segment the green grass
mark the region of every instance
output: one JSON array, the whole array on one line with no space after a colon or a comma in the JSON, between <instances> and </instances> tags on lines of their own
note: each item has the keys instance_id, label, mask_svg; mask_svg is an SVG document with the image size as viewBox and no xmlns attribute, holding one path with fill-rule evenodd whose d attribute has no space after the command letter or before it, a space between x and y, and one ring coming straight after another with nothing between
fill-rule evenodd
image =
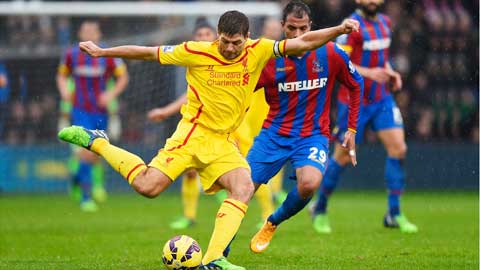
<instances>
[{"instance_id":1,"label":"green grass","mask_svg":"<svg viewBox=\"0 0 480 270\"><path fill-rule=\"evenodd\" d=\"M229 259L249 269L270 269L274 270L303 269L479 269L478 193L408 193L403 200L403 208L410 219L419 226L420 232L416 235L405 235L396 230L383 228L381 223L386 204L384 194L379 192L339 192L331 199L330 218L334 231L330 236L317 235L313 230L306 210L280 226L269 248L264 254L257 255L250 252L248 246L250 238L256 231L255 225L259 222L259 210L257 204L253 202L239 232ZM145 199L137 195L112 195L97 214L81 213L77 205L64 196L55 195L35 196L0 196L0 269L151 269L164 269L161 260L161 250L165 241L177 234L187 234L198 240L205 251L208 242L218 205L212 197L202 197L198 224L192 229L178 232L168 229L169 222L181 212L179 196L170 193L153 200Z\"/></svg>"}]
</instances>

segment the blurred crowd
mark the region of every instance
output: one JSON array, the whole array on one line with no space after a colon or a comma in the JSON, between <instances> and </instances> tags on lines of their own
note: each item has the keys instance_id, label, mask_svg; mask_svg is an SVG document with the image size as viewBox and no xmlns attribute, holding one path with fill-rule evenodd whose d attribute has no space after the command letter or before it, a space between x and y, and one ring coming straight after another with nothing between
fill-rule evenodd
<instances>
[{"instance_id":1,"label":"blurred crowd","mask_svg":"<svg viewBox=\"0 0 480 270\"><path fill-rule=\"evenodd\" d=\"M403 114L408 140L433 141L468 141L478 143L479 138L478 83L478 1L445 0L401 1L385 0L384 12L391 17L394 31L391 54L393 66L403 75L404 89L396 94L397 103ZM0 141L12 144L46 142L54 138L58 113L58 96L54 81L55 74L51 74L51 78L46 78L42 70L50 68L55 72L59 54L74 42L79 19L65 17L33 16L0 17ZM315 28L326 27L337 24L355 10L355 4L353 0L306 1L312 8ZM101 25L108 25L105 38L112 39L134 34L140 23L143 31L156 30L163 24L175 24L175 18L166 22L155 18L129 19L121 21L106 17L99 18ZM52 48L56 48L54 59L47 61L49 67L35 67L39 71L23 70L15 70L15 61L8 57L9 54L26 58L34 54L51 58ZM33 83L32 75L51 82L51 89L40 88ZM125 133L126 140L138 140L142 136ZM143 114L129 114L132 119L143 119ZM367 135L366 139L373 141L376 137ZM124 107L128 109L128 100L123 100Z\"/></svg>"}]
</instances>

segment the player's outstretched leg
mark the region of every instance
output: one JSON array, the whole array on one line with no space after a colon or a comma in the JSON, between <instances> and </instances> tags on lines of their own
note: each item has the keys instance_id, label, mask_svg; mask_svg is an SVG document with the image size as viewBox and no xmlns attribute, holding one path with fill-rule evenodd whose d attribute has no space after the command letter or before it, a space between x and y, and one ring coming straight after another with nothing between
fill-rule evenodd
<instances>
[{"instance_id":1,"label":"player's outstretched leg","mask_svg":"<svg viewBox=\"0 0 480 270\"><path fill-rule=\"evenodd\" d=\"M332 230L330 226L329 221L327 214L327 207L329 198L336 188L341 174L345 167L341 165L332 157L329 161L325 176L318 191L318 198L315 204L314 204L312 216L313 218L313 226L316 232L324 234L329 234Z\"/></svg>"},{"instance_id":2,"label":"player's outstretched leg","mask_svg":"<svg viewBox=\"0 0 480 270\"><path fill-rule=\"evenodd\" d=\"M250 245L250 249L255 253L260 253L265 251L269 245L272 238L278 225L296 214L301 210L307 205L311 198L309 197L305 199L300 196L299 192L297 187L294 187L288 194L286 199L278 209L271 215L268 218L262 227L255 235L251 240Z\"/></svg>"},{"instance_id":3,"label":"player's outstretched leg","mask_svg":"<svg viewBox=\"0 0 480 270\"><path fill-rule=\"evenodd\" d=\"M138 156L120 148L110 144L107 136L105 132L101 130L91 130L78 126L73 126L62 129L57 136L62 140L85 148L101 156L131 184L137 175L143 171L145 171L147 167L144 161ZM155 196L140 187L133 186L137 191L143 195L150 197Z\"/></svg>"},{"instance_id":4,"label":"player's outstretched leg","mask_svg":"<svg viewBox=\"0 0 480 270\"><path fill-rule=\"evenodd\" d=\"M389 157L388 156L386 160L385 171L385 178L387 182L388 193L388 211L384 217L383 223L385 227L394 228L399 228L402 232L407 233L414 233L418 232L418 228L412 223L407 219L405 215L401 214L400 209L400 196L404 188L404 171L402 167L402 163L400 159Z\"/></svg>"}]
</instances>

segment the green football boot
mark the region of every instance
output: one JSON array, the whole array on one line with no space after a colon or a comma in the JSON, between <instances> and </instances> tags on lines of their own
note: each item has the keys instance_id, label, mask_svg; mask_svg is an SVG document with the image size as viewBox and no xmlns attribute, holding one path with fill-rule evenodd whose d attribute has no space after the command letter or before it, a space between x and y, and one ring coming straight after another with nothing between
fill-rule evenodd
<instances>
[{"instance_id":1,"label":"green football boot","mask_svg":"<svg viewBox=\"0 0 480 270\"><path fill-rule=\"evenodd\" d=\"M195 222L192 220L185 217L181 217L179 218L171 223L170 223L169 227L172 229L177 230L186 229L194 225Z\"/></svg>"},{"instance_id":2,"label":"green football boot","mask_svg":"<svg viewBox=\"0 0 480 270\"><path fill-rule=\"evenodd\" d=\"M314 229L317 233L324 234L329 234L333 231L332 230L330 226L329 221L327 214L319 214L315 216L313 220L313 225Z\"/></svg>"},{"instance_id":3,"label":"green football boot","mask_svg":"<svg viewBox=\"0 0 480 270\"><path fill-rule=\"evenodd\" d=\"M205 265L200 265L198 269L205 270L246 270L244 267L238 266L231 263L224 257L223 256L218 259L212 261Z\"/></svg>"},{"instance_id":4,"label":"green football boot","mask_svg":"<svg viewBox=\"0 0 480 270\"><path fill-rule=\"evenodd\" d=\"M94 139L101 138L106 139L108 142L108 137L103 130L92 130L86 129L82 127L74 125L63 129L58 133L58 138L64 141L89 149L93 143Z\"/></svg>"},{"instance_id":5,"label":"green football boot","mask_svg":"<svg viewBox=\"0 0 480 270\"><path fill-rule=\"evenodd\" d=\"M98 211L98 207L94 201L93 200L89 200L87 201L81 202L80 207L82 211L87 212L94 212Z\"/></svg>"},{"instance_id":6,"label":"green football boot","mask_svg":"<svg viewBox=\"0 0 480 270\"><path fill-rule=\"evenodd\" d=\"M384 226L388 228L399 228L401 232L406 233L416 233L419 231L418 230L417 226L412 223L402 214L398 215L394 217L387 213L384 218Z\"/></svg>"}]
</instances>

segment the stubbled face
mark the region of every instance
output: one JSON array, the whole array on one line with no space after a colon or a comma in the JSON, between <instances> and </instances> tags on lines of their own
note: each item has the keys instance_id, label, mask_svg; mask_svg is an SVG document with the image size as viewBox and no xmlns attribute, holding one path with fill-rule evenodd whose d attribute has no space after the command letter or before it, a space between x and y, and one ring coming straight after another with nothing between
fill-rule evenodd
<instances>
[{"instance_id":1,"label":"stubbled face","mask_svg":"<svg viewBox=\"0 0 480 270\"><path fill-rule=\"evenodd\" d=\"M194 40L197 41L214 41L216 38L216 34L214 30L208 27L203 27L198 29L197 29L195 33L194 34Z\"/></svg>"},{"instance_id":2,"label":"stubbled face","mask_svg":"<svg viewBox=\"0 0 480 270\"><path fill-rule=\"evenodd\" d=\"M246 42L248 38L248 34L246 37L241 34L236 34L232 36L227 35L223 33L220 33L219 36L218 41L219 39L218 49L219 53L226 59L228 60L232 60L239 56L242 52L245 46Z\"/></svg>"},{"instance_id":3,"label":"stubbled face","mask_svg":"<svg viewBox=\"0 0 480 270\"><path fill-rule=\"evenodd\" d=\"M288 14L285 21L282 22L283 29L285 33L286 38L289 39L295 38L311 30L311 21L307 14L304 14L301 19L296 17L292 14Z\"/></svg>"},{"instance_id":4,"label":"stubbled face","mask_svg":"<svg viewBox=\"0 0 480 270\"><path fill-rule=\"evenodd\" d=\"M372 17L376 15L379 11L380 8L384 1L382 0L356 0L357 3L365 14Z\"/></svg>"},{"instance_id":5,"label":"stubbled face","mask_svg":"<svg viewBox=\"0 0 480 270\"><path fill-rule=\"evenodd\" d=\"M101 32L98 23L92 22L83 22L81 26L78 33L79 39L82 41L89 41L89 40L94 42L97 43L100 41L101 36Z\"/></svg>"}]
</instances>

